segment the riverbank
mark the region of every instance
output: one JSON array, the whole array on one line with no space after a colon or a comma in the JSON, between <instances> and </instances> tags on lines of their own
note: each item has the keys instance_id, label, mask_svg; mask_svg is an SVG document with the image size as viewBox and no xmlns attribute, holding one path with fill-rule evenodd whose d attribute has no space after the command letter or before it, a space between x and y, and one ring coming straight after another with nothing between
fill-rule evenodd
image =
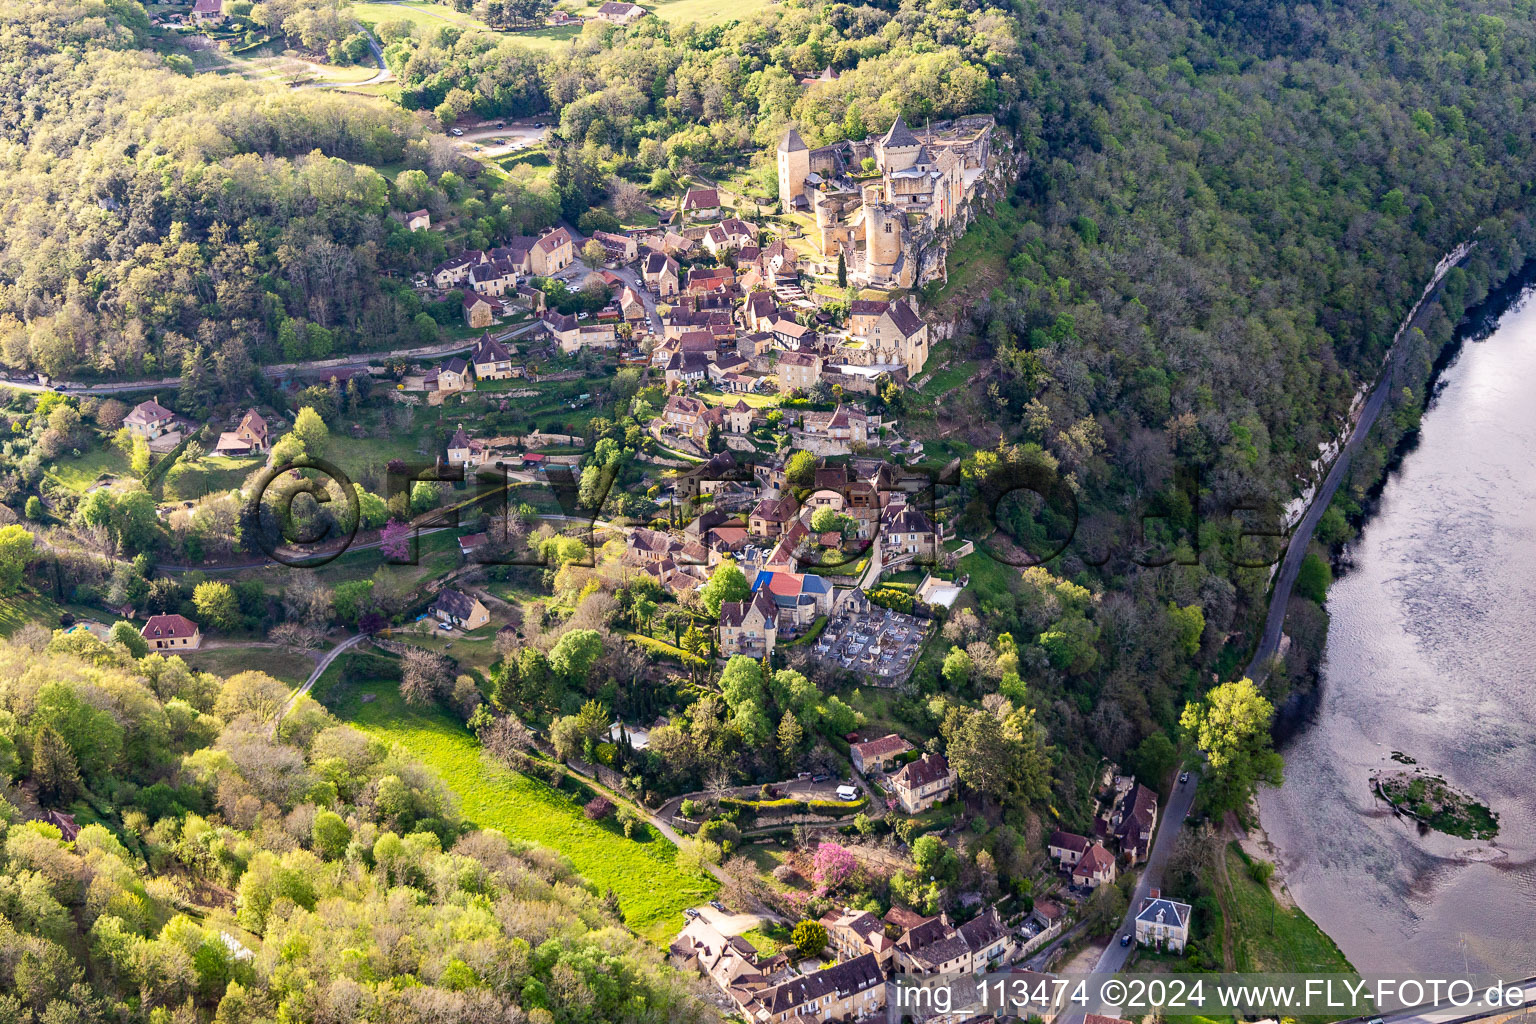
<instances>
[{"instance_id":1,"label":"riverbank","mask_svg":"<svg viewBox=\"0 0 1536 1024\"><path fill-rule=\"evenodd\" d=\"M1434 332L1417 340L1408 392L1372 442L1378 471L1367 481L1363 459L1336 501L1354 500L1351 537L1332 551L1341 570L1327 597L1330 616L1319 683L1284 706L1280 727L1287 764L1285 786L1260 794L1261 813L1290 893L1363 970L1409 969L1462 959L1495 971L1536 967L1536 942L1520 912L1535 901L1536 797L1528 783L1536 764L1536 686L1527 670L1536 648L1527 623L1536 606L1528 511L1536 499L1536 478L1530 471L1536 447L1536 410L1529 398L1536 372L1536 307L1518 299L1534 268L1524 266L1470 309L1446 344L1436 347ZM1491 841L1423 830L1376 797L1372 777L1404 767L1403 751L1499 815L1500 834Z\"/></svg>"}]
</instances>

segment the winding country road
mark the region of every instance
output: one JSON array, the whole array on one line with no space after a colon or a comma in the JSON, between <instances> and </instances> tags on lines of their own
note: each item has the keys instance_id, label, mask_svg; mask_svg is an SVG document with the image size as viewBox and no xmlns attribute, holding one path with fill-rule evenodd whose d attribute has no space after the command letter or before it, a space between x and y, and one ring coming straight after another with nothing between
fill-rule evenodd
<instances>
[{"instance_id":1,"label":"winding country road","mask_svg":"<svg viewBox=\"0 0 1536 1024\"><path fill-rule=\"evenodd\" d=\"M270 728L270 735L275 737L282 720L301 698L307 695L317 681L339 655L355 646L366 638L369 634L359 633L344 640L330 650L320 659L315 668L303 685L294 691L275 715Z\"/></svg>"},{"instance_id":2,"label":"winding country road","mask_svg":"<svg viewBox=\"0 0 1536 1024\"><path fill-rule=\"evenodd\" d=\"M1439 289L1447 273L1466 258L1476 243L1464 241L1442 259L1418 300L1400 325L1386 356L1382 370L1363 407L1347 441L1329 469L1305 513L1292 532L1278 572L1275 576L1264 630L1245 674L1256 682L1261 682L1278 650L1290 597L1313 534L1347 473L1350 463L1379 417L1393 388L1402 351L1397 343L1405 333L1416 325L1420 314Z\"/></svg>"}]
</instances>

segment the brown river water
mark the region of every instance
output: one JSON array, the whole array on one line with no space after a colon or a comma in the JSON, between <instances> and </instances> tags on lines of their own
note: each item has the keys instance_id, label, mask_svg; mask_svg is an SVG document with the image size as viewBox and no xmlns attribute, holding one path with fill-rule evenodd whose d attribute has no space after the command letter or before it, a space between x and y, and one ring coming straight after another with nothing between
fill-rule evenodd
<instances>
[{"instance_id":1,"label":"brown river water","mask_svg":"<svg viewBox=\"0 0 1536 1024\"><path fill-rule=\"evenodd\" d=\"M1327 603L1331 619L1322 684L1310 718L1284 746L1286 783L1260 795L1261 816L1293 897L1362 972L1485 970L1536 976L1536 290L1526 289L1498 318L1493 330L1466 342L1443 372L1418 441L1384 486L1379 505L1349 552L1350 569L1334 584ZM1423 767L1490 805L1500 818L1498 838L1482 843L1421 831L1374 799L1367 783L1372 769L1394 769L1391 752L1410 754Z\"/></svg>"}]
</instances>

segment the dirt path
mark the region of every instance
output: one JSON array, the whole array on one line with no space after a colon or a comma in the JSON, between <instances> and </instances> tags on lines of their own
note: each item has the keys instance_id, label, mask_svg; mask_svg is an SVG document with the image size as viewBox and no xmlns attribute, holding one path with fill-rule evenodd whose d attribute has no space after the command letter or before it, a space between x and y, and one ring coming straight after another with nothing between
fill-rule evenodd
<instances>
[{"instance_id":1,"label":"dirt path","mask_svg":"<svg viewBox=\"0 0 1536 1024\"><path fill-rule=\"evenodd\" d=\"M1227 851L1224 844L1218 850L1216 860L1216 872L1219 888L1219 901L1222 907L1223 929L1223 951L1224 970L1228 973L1235 973L1235 940L1233 920L1233 909L1236 901L1227 867Z\"/></svg>"}]
</instances>

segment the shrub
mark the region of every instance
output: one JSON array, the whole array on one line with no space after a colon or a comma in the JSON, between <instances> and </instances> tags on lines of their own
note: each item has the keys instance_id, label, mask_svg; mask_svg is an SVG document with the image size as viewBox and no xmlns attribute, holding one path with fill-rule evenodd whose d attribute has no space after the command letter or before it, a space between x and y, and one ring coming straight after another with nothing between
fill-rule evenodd
<instances>
[{"instance_id":1,"label":"shrub","mask_svg":"<svg viewBox=\"0 0 1536 1024\"><path fill-rule=\"evenodd\" d=\"M703 806L698 801L691 799L684 799L681 804L680 811L683 817L696 820L699 816Z\"/></svg>"},{"instance_id":2,"label":"shrub","mask_svg":"<svg viewBox=\"0 0 1536 1024\"><path fill-rule=\"evenodd\" d=\"M584 813L590 820L603 820L612 814L615 809L614 804L605 797L598 795L584 805Z\"/></svg>"},{"instance_id":3,"label":"shrub","mask_svg":"<svg viewBox=\"0 0 1536 1024\"><path fill-rule=\"evenodd\" d=\"M803 954L809 957L819 956L827 945L827 930L819 921L803 920L796 924L791 933L791 941Z\"/></svg>"}]
</instances>

